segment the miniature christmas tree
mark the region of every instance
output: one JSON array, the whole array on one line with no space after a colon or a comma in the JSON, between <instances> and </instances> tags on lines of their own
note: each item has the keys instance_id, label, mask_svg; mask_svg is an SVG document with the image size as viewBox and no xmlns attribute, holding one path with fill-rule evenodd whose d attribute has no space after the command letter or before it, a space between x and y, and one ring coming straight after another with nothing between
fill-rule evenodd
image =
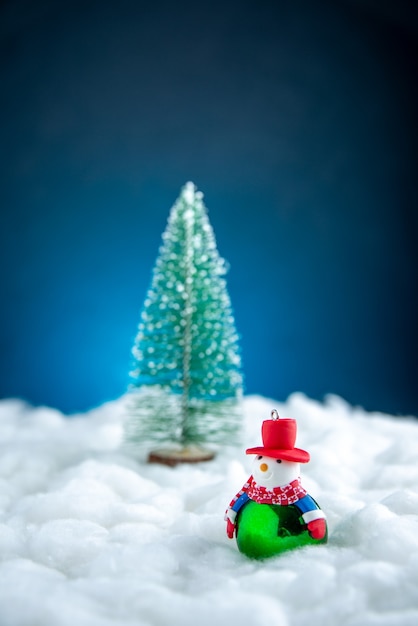
<instances>
[{"instance_id":1,"label":"miniature christmas tree","mask_svg":"<svg viewBox=\"0 0 418 626\"><path fill-rule=\"evenodd\" d=\"M184 449L196 444L225 441L232 432L236 435L239 418L239 400L242 394L242 376L237 333L224 277L226 270L225 262L218 254L214 234L208 218L202 195L192 183L187 183L171 211L159 255L154 269L151 286L144 304L138 333L133 350L135 368L131 375L135 381L131 417L127 425L127 436L130 441L140 444L147 441L171 442Z\"/></svg>"}]
</instances>

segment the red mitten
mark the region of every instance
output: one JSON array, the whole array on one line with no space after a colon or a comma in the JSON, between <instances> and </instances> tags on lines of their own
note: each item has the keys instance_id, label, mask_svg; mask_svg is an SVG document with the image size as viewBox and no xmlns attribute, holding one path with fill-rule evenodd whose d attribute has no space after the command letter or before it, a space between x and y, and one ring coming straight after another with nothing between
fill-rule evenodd
<instances>
[{"instance_id":1,"label":"red mitten","mask_svg":"<svg viewBox=\"0 0 418 626\"><path fill-rule=\"evenodd\" d=\"M227 519L227 530L226 528L227 536L231 539L232 539L234 535L235 525L234 523L229 520L231 519Z\"/></svg>"},{"instance_id":2,"label":"red mitten","mask_svg":"<svg viewBox=\"0 0 418 626\"><path fill-rule=\"evenodd\" d=\"M324 518L319 518L321 519L316 519L309 522L307 526L309 533L311 537L318 540L324 538L326 531L326 522Z\"/></svg>"}]
</instances>

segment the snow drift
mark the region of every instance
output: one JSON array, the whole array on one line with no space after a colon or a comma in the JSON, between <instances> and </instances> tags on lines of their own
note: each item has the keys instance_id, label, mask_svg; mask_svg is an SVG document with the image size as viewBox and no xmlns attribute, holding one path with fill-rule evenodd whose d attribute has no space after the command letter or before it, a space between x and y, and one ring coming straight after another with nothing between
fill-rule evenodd
<instances>
[{"instance_id":1,"label":"snow drift","mask_svg":"<svg viewBox=\"0 0 418 626\"><path fill-rule=\"evenodd\" d=\"M0 626L174 626L211 625L286 626L311 624L325 626L415 626L418 622L418 420L367 413L353 408L337 397L328 397L323 405L300 394L293 394L284 405L261 397L246 397L244 402L245 420L242 440L220 450L214 462L173 468L145 464L122 445L124 399L69 419L53 409L33 408L17 400L0 401ZM223 516L227 504L249 476L252 458L245 455L245 447L259 444L261 423L275 407L281 416L298 419L298 445L311 453L311 462L302 468L302 483L327 513L330 534L328 545L307 547L263 562L248 560L226 536Z\"/></svg>"}]
</instances>

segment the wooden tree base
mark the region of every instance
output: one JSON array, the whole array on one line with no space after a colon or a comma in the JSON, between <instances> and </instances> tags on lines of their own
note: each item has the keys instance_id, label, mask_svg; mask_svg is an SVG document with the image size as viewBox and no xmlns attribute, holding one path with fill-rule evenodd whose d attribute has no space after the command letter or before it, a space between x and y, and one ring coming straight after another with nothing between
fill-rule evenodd
<instances>
[{"instance_id":1,"label":"wooden tree base","mask_svg":"<svg viewBox=\"0 0 418 626\"><path fill-rule=\"evenodd\" d=\"M161 449L149 452L148 463L158 463L172 467L182 463L195 463L204 462L212 460L215 456L214 452L197 447L185 447L187 448L169 449Z\"/></svg>"}]
</instances>

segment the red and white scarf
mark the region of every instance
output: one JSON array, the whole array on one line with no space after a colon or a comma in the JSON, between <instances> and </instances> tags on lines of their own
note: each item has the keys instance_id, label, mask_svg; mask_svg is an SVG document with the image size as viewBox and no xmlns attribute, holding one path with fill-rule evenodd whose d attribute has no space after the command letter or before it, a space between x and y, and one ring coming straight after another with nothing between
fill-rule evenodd
<instances>
[{"instance_id":1,"label":"red and white scarf","mask_svg":"<svg viewBox=\"0 0 418 626\"><path fill-rule=\"evenodd\" d=\"M296 479L290 483L282 487L276 487L271 490L259 485L255 482L253 476L251 476L248 481L247 495L253 500L261 504L275 504L285 506L293 504L306 495L307 495L307 491L302 487L300 478Z\"/></svg>"}]
</instances>

